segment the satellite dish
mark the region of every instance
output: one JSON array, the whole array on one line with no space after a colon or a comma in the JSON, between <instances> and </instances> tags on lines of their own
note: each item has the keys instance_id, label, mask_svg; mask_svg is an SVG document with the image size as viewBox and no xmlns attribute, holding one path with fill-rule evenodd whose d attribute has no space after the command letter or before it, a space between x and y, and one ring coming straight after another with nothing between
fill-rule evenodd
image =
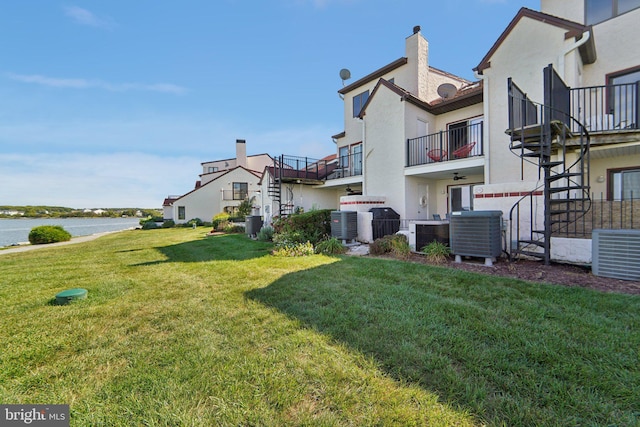
<instances>
[{"instance_id":1,"label":"satellite dish","mask_svg":"<svg viewBox=\"0 0 640 427\"><path fill-rule=\"evenodd\" d=\"M437 93L444 99L448 99L453 97L457 92L457 87L450 83L445 83L440 85L437 89Z\"/></svg>"},{"instance_id":2,"label":"satellite dish","mask_svg":"<svg viewBox=\"0 0 640 427\"><path fill-rule=\"evenodd\" d=\"M347 80L351 78L351 74L349 70L347 69L341 69L339 73L340 77L343 81Z\"/></svg>"}]
</instances>

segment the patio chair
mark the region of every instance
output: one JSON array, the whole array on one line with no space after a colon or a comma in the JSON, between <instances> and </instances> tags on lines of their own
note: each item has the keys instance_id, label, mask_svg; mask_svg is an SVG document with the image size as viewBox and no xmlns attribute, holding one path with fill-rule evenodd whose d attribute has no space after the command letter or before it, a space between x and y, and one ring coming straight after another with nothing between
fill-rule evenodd
<instances>
[{"instance_id":1,"label":"patio chair","mask_svg":"<svg viewBox=\"0 0 640 427\"><path fill-rule=\"evenodd\" d=\"M435 162L439 162L447 159L447 154L448 154L446 150L438 149L432 149L428 151L427 155L431 160Z\"/></svg>"},{"instance_id":2,"label":"patio chair","mask_svg":"<svg viewBox=\"0 0 640 427\"><path fill-rule=\"evenodd\" d=\"M476 144L475 140L474 142L469 143L462 146L457 149L453 152L453 156L456 158L464 158L468 157L468 156Z\"/></svg>"}]
</instances>

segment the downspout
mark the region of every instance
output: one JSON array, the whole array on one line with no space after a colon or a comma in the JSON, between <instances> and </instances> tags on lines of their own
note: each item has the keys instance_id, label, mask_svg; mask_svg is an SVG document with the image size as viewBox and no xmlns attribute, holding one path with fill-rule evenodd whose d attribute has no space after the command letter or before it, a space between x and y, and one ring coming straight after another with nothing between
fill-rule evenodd
<instances>
[{"instance_id":1,"label":"downspout","mask_svg":"<svg viewBox=\"0 0 640 427\"><path fill-rule=\"evenodd\" d=\"M362 151L361 155L362 159L362 195L365 196L367 195L366 190L366 158L367 156L366 151L365 138L366 134L365 129L365 123L364 116L358 118L362 125Z\"/></svg>"},{"instance_id":2,"label":"downspout","mask_svg":"<svg viewBox=\"0 0 640 427\"><path fill-rule=\"evenodd\" d=\"M558 59L558 68L561 73L561 77L564 81L565 77L565 56L574 50L580 47L589 41L591 35L591 31L585 31L581 39L577 41L565 49Z\"/></svg>"},{"instance_id":3,"label":"downspout","mask_svg":"<svg viewBox=\"0 0 640 427\"><path fill-rule=\"evenodd\" d=\"M482 131L483 143L483 153L485 161L484 165L485 172L484 183L487 184L490 179L490 161L489 138L488 136L490 127L488 121L490 119L489 108L490 99L489 94L489 81L488 77L482 74L479 74L477 70L474 70L474 75L476 79L483 81L483 127Z\"/></svg>"}]
</instances>

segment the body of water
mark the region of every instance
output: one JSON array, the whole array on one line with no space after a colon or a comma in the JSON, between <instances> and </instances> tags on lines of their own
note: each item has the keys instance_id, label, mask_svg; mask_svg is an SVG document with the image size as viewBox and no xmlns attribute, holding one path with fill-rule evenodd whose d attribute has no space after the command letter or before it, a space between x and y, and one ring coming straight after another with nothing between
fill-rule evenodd
<instances>
[{"instance_id":1,"label":"body of water","mask_svg":"<svg viewBox=\"0 0 640 427\"><path fill-rule=\"evenodd\" d=\"M9 219L0 219L0 247L21 243L28 242L28 235L32 228L42 225L60 225L74 237L112 231L118 231L133 228L139 226L140 218L129 217L131 218L31 218Z\"/></svg>"}]
</instances>

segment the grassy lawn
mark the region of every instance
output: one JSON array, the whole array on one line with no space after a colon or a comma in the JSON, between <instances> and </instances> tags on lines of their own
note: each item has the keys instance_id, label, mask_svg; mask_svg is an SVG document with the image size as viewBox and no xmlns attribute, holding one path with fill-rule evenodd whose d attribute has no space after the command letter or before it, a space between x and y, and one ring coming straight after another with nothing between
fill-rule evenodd
<instances>
[{"instance_id":1,"label":"grassy lawn","mask_svg":"<svg viewBox=\"0 0 640 427\"><path fill-rule=\"evenodd\" d=\"M70 403L73 425L195 425L481 425L533 426L634 425L640 424L640 297L600 293L585 289L541 285L383 259L314 256L302 258L279 258L268 255L269 245L238 235L205 237L205 228L121 232L86 243L0 256L0 403ZM66 306L52 305L56 293L76 286L88 289L89 299Z\"/></svg>"}]
</instances>

